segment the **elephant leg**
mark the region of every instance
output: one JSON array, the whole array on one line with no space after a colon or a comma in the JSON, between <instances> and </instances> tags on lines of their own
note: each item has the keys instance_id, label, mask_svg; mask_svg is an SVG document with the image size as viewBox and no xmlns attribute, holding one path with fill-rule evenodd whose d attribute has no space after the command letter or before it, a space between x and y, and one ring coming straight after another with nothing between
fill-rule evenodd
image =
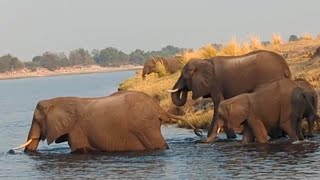
<instances>
[{"instance_id":1,"label":"elephant leg","mask_svg":"<svg viewBox=\"0 0 320 180\"><path fill-rule=\"evenodd\" d=\"M248 124L247 120L245 123L244 121L243 128L243 133L242 144L248 144L254 142L255 138L251 128Z\"/></svg>"},{"instance_id":2,"label":"elephant leg","mask_svg":"<svg viewBox=\"0 0 320 180\"><path fill-rule=\"evenodd\" d=\"M218 113L218 109L219 105L216 101L214 104L214 112L210 127L208 131L207 137L210 137L211 134L214 126L215 125L218 114L217 111ZM236 134L233 129L230 129L225 126L224 127L224 132L225 132L228 139L235 139L237 137Z\"/></svg>"},{"instance_id":3,"label":"elephant leg","mask_svg":"<svg viewBox=\"0 0 320 180\"><path fill-rule=\"evenodd\" d=\"M88 137L84 135L80 128L74 128L69 134L68 143L71 149L71 152L76 153L87 153L91 151L94 151L95 149L91 147L88 141Z\"/></svg>"},{"instance_id":4,"label":"elephant leg","mask_svg":"<svg viewBox=\"0 0 320 180\"><path fill-rule=\"evenodd\" d=\"M292 122L291 122L290 118L289 120L287 120L283 123L280 124L281 128L286 132L289 137L290 137L291 141L295 141L299 140L298 136L297 135L297 131L296 127L297 129L296 123Z\"/></svg>"},{"instance_id":5,"label":"elephant leg","mask_svg":"<svg viewBox=\"0 0 320 180\"><path fill-rule=\"evenodd\" d=\"M233 129L230 129L225 127L224 130L228 139L235 139L237 137L236 134Z\"/></svg>"},{"instance_id":6,"label":"elephant leg","mask_svg":"<svg viewBox=\"0 0 320 180\"><path fill-rule=\"evenodd\" d=\"M214 111L212 120L210 126L208 130L207 136L208 138L211 134L214 126L216 122L215 122L217 118L218 112L217 114L218 110L218 105L214 104Z\"/></svg>"},{"instance_id":7,"label":"elephant leg","mask_svg":"<svg viewBox=\"0 0 320 180\"><path fill-rule=\"evenodd\" d=\"M162 150L167 149L169 148L166 142L161 133L160 129L158 130L153 129L149 128L149 130L147 129L143 132L138 132L134 133L140 141L143 146L145 147L145 150L151 150L160 149Z\"/></svg>"},{"instance_id":8,"label":"elephant leg","mask_svg":"<svg viewBox=\"0 0 320 180\"><path fill-rule=\"evenodd\" d=\"M314 128L314 124L315 122L314 121L315 117L313 116L308 116L307 118L308 130L307 137L312 138L310 137L314 137L313 132Z\"/></svg>"},{"instance_id":9,"label":"elephant leg","mask_svg":"<svg viewBox=\"0 0 320 180\"><path fill-rule=\"evenodd\" d=\"M253 118L254 119L249 118L251 119L248 119L248 124L252 130L257 142L262 143L266 143L268 140L268 136L267 131L264 125L261 120Z\"/></svg>"},{"instance_id":10,"label":"elephant leg","mask_svg":"<svg viewBox=\"0 0 320 180\"><path fill-rule=\"evenodd\" d=\"M302 118L298 118L298 120L296 124L296 133L298 137L299 140L303 140L304 138L304 134L303 136L301 121L302 123Z\"/></svg>"}]
</instances>

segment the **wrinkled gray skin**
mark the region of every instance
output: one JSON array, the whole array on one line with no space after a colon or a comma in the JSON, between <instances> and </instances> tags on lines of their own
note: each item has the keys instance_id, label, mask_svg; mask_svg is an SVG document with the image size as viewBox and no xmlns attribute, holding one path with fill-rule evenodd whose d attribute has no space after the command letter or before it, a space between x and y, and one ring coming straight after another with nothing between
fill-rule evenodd
<instances>
[{"instance_id":1,"label":"wrinkled gray skin","mask_svg":"<svg viewBox=\"0 0 320 180\"><path fill-rule=\"evenodd\" d=\"M266 143L267 141L268 132L275 128L279 128L288 134L288 135L292 141L300 140L304 139L301 128L301 122L305 112L313 105L308 102L305 91L296 83L290 79L284 78L268 84L259 88L254 93L245 93L223 101L220 104L218 111L218 117L213 127L213 135L210 141L216 139L218 128L225 126L229 128L236 128L243 124L244 126L243 140L242 141L244 144L251 143L255 141L262 143Z\"/></svg>"},{"instance_id":2,"label":"wrinkled gray skin","mask_svg":"<svg viewBox=\"0 0 320 180\"><path fill-rule=\"evenodd\" d=\"M304 95L305 93L308 102L313 105L306 107L305 110L303 114L303 119L305 118L307 122L308 126L308 132L304 135L307 137L313 137L314 135L314 123L319 120L319 116L317 115L318 97L318 96L315 90L309 82L304 79L300 78L294 80L295 83L304 90ZM281 129L273 129L271 133L270 131L270 137L274 139L282 137L286 135Z\"/></svg>"},{"instance_id":3,"label":"wrinkled gray skin","mask_svg":"<svg viewBox=\"0 0 320 180\"><path fill-rule=\"evenodd\" d=\"M241 56L217 56L213 58L204 60L198 59L192 59L183 67L181 75L173 87L174 90L178 88L178 91L170 95L174 104L178 106L182 106L186 103L188 90L193 92L192 99L196 99L200 97L211 97L214 104L214 113L210 128L207 136L211 137L212 128L216 118L219 105L222 100L230 98L243 93L252 92L256 87L279 78L291 78L291 72L284 58L280 55L274 52L262 50L258 50ZM235 138L235 134L233 130L224 129L227 133L228 138ZM209 143L209 141L204 141L205 143Z\"/></svg>"},{"instance_id":4,"label":"wrinkled gray skin","mask_svg":"<svg viewBox=\"0 0 320 180\"><path fill-rule=\"evenodd\" d=\"M147 74L154 73L158 73L155 67L156 67L156 62L162 62L166 68L169 73L172 74L178 71L178 70L182 69L183 65L180 58L174 58L176 57L170 58L156 57L158 58L152 58L145 61L142 74L143 79L145 79Z\"/></svg>"},{"instance_id":5,"label":"wrinkled gray skin","mask_svg":"<svg viewBox=\"0 0 320 180\"><path fill-rule=\"evenodd\" d=\"M95 151L138 151L145 150L168 149L167 144L161 133L160 127L162 122L172 118L183 120L179 117L169 114L160 107L158 103L145 93L134 91L120 91L109 96L97 98L59 97L40 101L37 105L35 109L31 127L28 136L27 140L32 139L32 142L25 148L25 152L34 152L37 148L40 140L47 140L48 145L54 142L59 143L67 141L70 147L72 152L76 152L85 153Z\"/></svg>"}]
</instances>

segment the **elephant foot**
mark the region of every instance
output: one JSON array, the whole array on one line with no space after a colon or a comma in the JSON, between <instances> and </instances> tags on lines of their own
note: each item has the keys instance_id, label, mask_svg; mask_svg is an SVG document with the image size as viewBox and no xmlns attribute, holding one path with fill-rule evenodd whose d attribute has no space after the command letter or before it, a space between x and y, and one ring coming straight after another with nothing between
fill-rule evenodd
<instances>
[{"instance_id":1,"label":"elephant foot","mask_svg":"<svg viewBox=\"0 0 320 180\"><path fill-rule=\"evenodd\" d=\"M199 129L194 129L194 132L197 136L202 137L203 135L202 131L198 130Z\"/></svg>"},{"instance_id":2,"label":"elephant foot","mask_svg":"<svg viewBox=\"0 0 320 180\"><path fill-rule=\"evenodd\" d=\"M196 139L195 144L210 144L216 139L218 138L216 138L211 140L207 139L197 140Z\"/></svg>"},{"instance_id":3,"label":"elephant foot","mask_svg":"<svg viewBox=\"0 0 320 180\"><path fill-rule=\"evenodd\" d=\"M228 139L235 139L237 137L235 132L232 130L226 130L225 132L227 136Z\"/></svg>"},{"instance_id":4,"label":"elephant foot","mask_svg":"<svg viewBox=\"0 0 320 180\"><path fill-rule=\"evenodd\" d=\"M313 138L315 136L312 134L308 134L303 137L305 138Z\"/></svg>"}]
</instances>

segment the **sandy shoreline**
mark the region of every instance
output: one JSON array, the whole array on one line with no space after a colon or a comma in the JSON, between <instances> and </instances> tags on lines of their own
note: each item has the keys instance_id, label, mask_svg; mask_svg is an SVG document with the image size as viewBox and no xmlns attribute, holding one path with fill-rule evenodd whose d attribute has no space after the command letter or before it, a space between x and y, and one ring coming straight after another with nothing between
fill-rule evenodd
<instances>
[{"instance_id":1,"label":"sandy shoreline","mask_svg":"<svg viewBox=\"0 0 320 180\"><path fill-rule=\"evenodd\" d=\"M16 79L27 78L41 77L56 76L67 75L86 74L97 73L112 72L121 71L136 70L141 69L144 67L142 66L129 65L118 67L103 67L95 65L91 66L82 66L68 67L57 69L59 70L51 71L43 68L39 68L35 71L32 71L28 69L24 69L17 71L13 71L2 73L0 73L0 80Z\"/></svg>"}]
</instances>

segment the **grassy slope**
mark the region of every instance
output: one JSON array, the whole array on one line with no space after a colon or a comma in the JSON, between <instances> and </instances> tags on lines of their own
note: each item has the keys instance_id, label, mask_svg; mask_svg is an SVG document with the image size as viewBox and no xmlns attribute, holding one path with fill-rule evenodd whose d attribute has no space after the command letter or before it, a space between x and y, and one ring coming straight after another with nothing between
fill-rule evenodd
<instances>
[{"instance_id":1,"label":"grassy slope","mask_svg":"<svg viewBox=\"0 0 320 180\"><path fill-rule=\"evenodd\" d=\"M212 105L210 99L199 99L194 101L190 99L191 95L189 94L187 104L182 107L177 107L171 102L170 94L165 91L167 89L171 89L178 78L181 72L159 78L157 74L151 74L147 76L146 80L143 81L141 77L141 70L134 76L120 84L119 88L124 89L139 90L147 93L159 101L161 106L168 111L175 114L182 115L190 122L199 128L207 128L212 117ZM320 55L317 59L309 60L315 51L320 46L320 42L319 38L314 40L303 40L281 44L277 43L261 48L275 51L285 56L294 77L301 77L307 79L316 89L318 93L320 89ZM218 52L211 47L205 46L196 52L188 53L181 56L191 58L186 56L198 56L196 57L206 56L206 58L211 51L212 56L219 54L227 54L228 52L231 54L238 54L245 53L253 49L251 45L260 46L258 41L257 43L255 39L251 39L251 44L238 45L234 40L230 43L226 45ZM178 125L183 128L185 125L179 122Z\"/></svg>"}]
</instances>

